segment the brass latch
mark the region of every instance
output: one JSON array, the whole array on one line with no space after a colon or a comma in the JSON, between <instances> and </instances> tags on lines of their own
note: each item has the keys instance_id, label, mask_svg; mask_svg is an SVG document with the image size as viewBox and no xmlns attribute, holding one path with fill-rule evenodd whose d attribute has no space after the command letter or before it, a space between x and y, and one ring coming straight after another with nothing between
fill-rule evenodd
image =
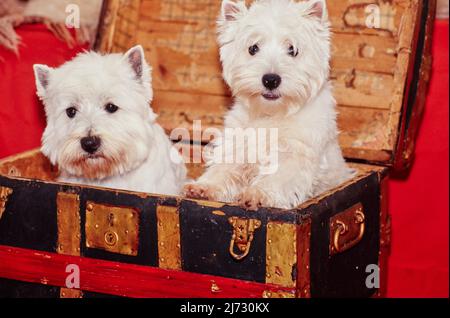
<instances>
[{"instance_id":1,"label":"brass latch","mask_svg":"<svg viewBox=\"0 0 450 318\"><path fill-rule=\"evenodd\" d=\"M94 203L95 202L87 202L86 209L86 224L85 228L86 234L86 246L89 248L101 249L110 252L126 255L137 256L138 252L139 236L139 212L132 208L122 207L116 207Z\"/></svg>"},{"instance_id":2,"label":"brass latch","mask_svg":"<svg viewBox=\"0 0 450 318\"><path fill-rule=\"evenodd\" d=\"M358 244L363 238L365 231L365 217L362 204L360 203L356 205L332 218L330 222L330 255L341 253L348 250Z\"/></svg>"},{"instance_id":3,"label":"brass latch","mask_svg":"<svg viewBox=\"0 0 450 318\"><path fill-rule=\"evenodd\" d=\"M229 218L229 222L233 227L233 234L230 242L229 251L232 257L237 260L241 260L245 258L249 254L251 246L254 236L254 231L261 226L261 221L254 219L243 219L236 217ZM242 253L240 254L235 254L235 246Z\"/></svg>"},{"instance_id":4,"label":"brass latch","mask_svg":"<svg viewBox=\"0 0 450 318\"><path fill-rule=\"evenodd\" d=\"M0 187L0 219L1 219L6 208L6 204L10 195L12 194L13 190L9 188L5 187Z\"/></svg>"}]
</instances>

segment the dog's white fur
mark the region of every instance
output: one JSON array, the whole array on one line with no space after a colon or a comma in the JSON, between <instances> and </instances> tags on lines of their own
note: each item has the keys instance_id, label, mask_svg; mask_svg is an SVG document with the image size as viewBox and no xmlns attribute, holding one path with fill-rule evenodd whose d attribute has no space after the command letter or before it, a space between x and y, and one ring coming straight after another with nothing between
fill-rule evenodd
<instances>
[{"instance_id":1,"label":"dog's white fur","mask_svg":"<svg viewBox=\"0 0 450 318\"><path fill-rule=\"evenodd\" d=\"M175 150L162 128L155 122L156 116L150 106L153 95L151 84L151 70L145 59L142 47L136 46L124 54L101 55L94 52L85 52L55 70L45 65L34 65L38 97L44 102L47 119L47 126L42 138L42 151L54 165L58 165L60 172L59 181L150 193L178 195L186 177L186 169L180 155ZM81 148L80 140L88 136L98 136L101 140L101 146L94 155L90 155ZM106 112L105 107L109 102L119 107L115 113ZM77 111L74 118L69 118L65 110L73 106Z\"/></svg>"},{"instance_id":2,"label":"dog's white fur","mask_svg":"<svg viewBox=\"0 0 450 318\"><path fill-rule=\"evenodd\" d=\"M240 203L243 207L254 210L262 206L285 208L294 208L306 200L335 186L352 176L352 172L345 163L338 142L335 103L329 81L330 31L325 2L321 0L312 0L297 3L292 0L256 0L248 9L243 1L235 2L224 0L218 24L220 51L224 78L231 88L235 100L233 108L225 117L225 128L278 128L279 140L279 167L276 173L271 175L262 175L258 164L211 164L204 175L194 183L185 187L185 193L190 197ZM274 92L268 92L261 80L266 73L278 73L282 79L281 85ZM269 93L282 96L276 100L268 100L261 95ZM248 50L256 43L260 49L253 57ZM288 54L290 46L299 54L294 56Z\"/></svg>"}]
</instances>

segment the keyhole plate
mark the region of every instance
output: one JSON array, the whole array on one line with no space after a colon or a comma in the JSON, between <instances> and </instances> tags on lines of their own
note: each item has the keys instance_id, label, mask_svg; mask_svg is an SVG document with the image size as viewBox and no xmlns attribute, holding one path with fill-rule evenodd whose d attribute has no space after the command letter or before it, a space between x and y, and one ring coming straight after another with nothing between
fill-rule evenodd
<instances>
[{"instance_id":1,"label":"keyhole plate","mask_svg":"<svg viewBox=\"0 0 450 318\"><path fill-rule=\"evenodd\" d=\"M86 247L88 248L105 250L112 253L116 253L125 255L138 256L139 234L139 210L128 207L121 207L106 205L88 201L86 204L86 222L85 226L86 234Z\"/></svg>"}]
</instances>

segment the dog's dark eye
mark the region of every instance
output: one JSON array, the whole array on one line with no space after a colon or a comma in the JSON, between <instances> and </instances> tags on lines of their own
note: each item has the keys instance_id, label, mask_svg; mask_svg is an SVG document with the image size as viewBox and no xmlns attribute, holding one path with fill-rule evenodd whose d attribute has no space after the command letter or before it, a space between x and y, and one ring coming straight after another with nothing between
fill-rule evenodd
<instances>
[{"instance_id":1,"label":"dog's dark eye","mask_svg":"<svg viewBox=\"0 0 450 318\"><path fill-rule=\"evenodd\" d=\"M77 110L76 108L72 107L66 109L66 113L69 118L74 118L76 116Z\"/></svg>"},{"instance_id":2,"label":"dog's dark eye","mask_svg":"<svg viewBox=\"0 0 450 318\"><path fill-rule=\"evenodd\" d=\"M292 45L291 45L288 50L288 54L293 57L294 57L298 56L299 52L299 50Z\"/></svg>"},{"instance_id":3,"label":"dog's dark eye","mask_svg":"<svg viewBox=\"0 0 450 318\"><path fill-rule=\"evenodd\" d=\"M256 55L259 51L259 46L256 44L252 46L249 49L249 54L252 56Z\"/></svg>"},{"instance_id":4,"label":"dog's dark eye","mask_svg":"<svg viewBox=\"0 0 450 318\"><path fill-rule=\"evenodd\" d=\"M105 105L105 110L110 113L114 113L118 111L119 107L111 103L107 103L109 104Z\"/></svg>"}]
</instances>

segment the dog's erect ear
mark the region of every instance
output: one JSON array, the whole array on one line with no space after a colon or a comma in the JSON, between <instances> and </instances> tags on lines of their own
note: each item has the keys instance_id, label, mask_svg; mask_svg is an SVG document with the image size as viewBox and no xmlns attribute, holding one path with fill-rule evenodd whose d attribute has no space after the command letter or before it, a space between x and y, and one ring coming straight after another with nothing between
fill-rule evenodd
<instances>
[{"instance_id":1,"label":"dog's erect ear","mask_svg":"<svg viewBox=\"0 0 450 318\"><path fill-rule=\"evenodd\" d=\"M310 0L309 2L308 15L314 17L318 19L322 22L326 21L328 17L327 12L327 10L325 0Z\"/></svg>"},{"instance_id":2,"label":"dog's erect ear","mask_svg":"<svg viewBox=\"0 0 450 318\"><path fill-rule=\"evenodd\" d=\"M237 2L230 0L223 0L222 3L222 8L221 13L223 20L228 21L234 21L238 19L242 16L247 12L247 8L245 4L245 1L240 0Z\"/></svg>"},{"instance_id":3,"label":"dog's erect ear","mask_svg":"<svg viewBox=\"0 0 450 318\"><path fill-rule=\"evenodd\" d=\"M45 65L38 64L34 64L33 67L34 71L37 90L37 93L39 97L44 97L49 84L50 74L52 70L51 68Z\"/></svg>"},{"instance_id":4,"label":"dog's erect ear","mask_svg":"<svg viewBox=\"0 0 450 318\"><path fill-rule=\"evenodd\" d=\"M143 48L141 45L137 45L129 50L124 56L125 58L131 66L138 80L142 80L143 76L145 60L145 56Z\"/></svg>"}]
</instances>

